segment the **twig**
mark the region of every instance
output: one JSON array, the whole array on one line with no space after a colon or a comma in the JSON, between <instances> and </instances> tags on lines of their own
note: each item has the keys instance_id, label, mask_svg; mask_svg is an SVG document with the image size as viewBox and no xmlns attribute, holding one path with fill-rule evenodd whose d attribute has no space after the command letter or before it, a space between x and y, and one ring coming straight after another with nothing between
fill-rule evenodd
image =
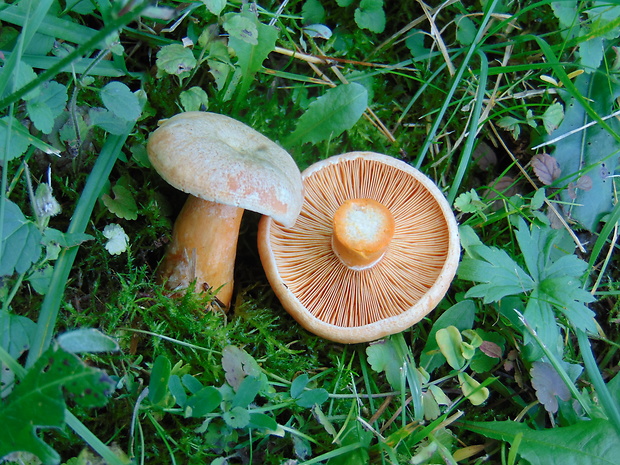
<instances>
[{"instance_id":1,"label":"twig","mask_svg":"<svg viewBox=\"0 0 620 465\"><path fill-rule=\"evenodd\" d=\"M428 19L431 29L431 34L435 41L447 65L450 75L454 76L456 71L454 66L451 60L448 52L444 42L438 29L435 22L435 15L439 12L440 8L435 9L432 13L432 15L430 10L429 12L429 8L422 0L418 0L418 2L422 8L427 19Z\"/></svg>"}]
</instances>

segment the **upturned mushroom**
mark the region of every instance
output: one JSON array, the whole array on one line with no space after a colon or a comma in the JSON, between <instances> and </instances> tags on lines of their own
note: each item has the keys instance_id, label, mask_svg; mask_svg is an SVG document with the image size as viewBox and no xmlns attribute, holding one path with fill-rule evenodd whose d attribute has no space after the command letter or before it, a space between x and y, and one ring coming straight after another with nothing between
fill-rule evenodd
<instances>
[{"instance_id":1,"label":"upturned mushroom","mask_svg":"<svg viewBox=\"0 0 620 465\"><path fill-rule=\"evenodd\" d=\"M305 195L304 206L293 228L281 225L268 218L262 218L259 227L259 252L270 284L285 309L306 329L324 338L341 343L367 342L402 331L419 321L435 307L447 291L456 271L460 255L457 223L447 201L434 183L420 172L406 163L385 155L368 152L354 152L332 157L312 165L302 173Z\"/></svg>"},{"instance_id":2,"label":"upturned mushroom","mask_svg":"<svg viewBox=\"0 0 620 465\"><path fill-rule=\"evenodd\" d=\"M303 201L301 176L297 165L287 152L271 140L244 124L226 116L208 112L185 112L164 120L148 139L147 150L150 161L162 178L176 188L190 194L175 222L170 244L159 268L159 276L170 290L187 288L194 282L198 291L212 290L224 308L228 308L232 297L234 265L240 225L244 209L249 209L269 216L282 225L292 226L300 211Z\"/></svg>"}]
</instances>

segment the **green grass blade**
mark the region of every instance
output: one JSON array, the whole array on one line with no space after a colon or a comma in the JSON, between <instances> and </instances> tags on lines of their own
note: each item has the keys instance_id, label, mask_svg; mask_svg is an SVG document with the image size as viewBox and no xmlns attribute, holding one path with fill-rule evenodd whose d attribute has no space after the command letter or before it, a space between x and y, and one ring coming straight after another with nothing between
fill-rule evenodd
<instances>
[{"instance_id":1,"label":"green grass blade","mask_svg":"<svg viewBox=\"0 0 620 465\"><path fill-rule=\"evenodd\" d=\"M601 375L595 359L594 358L589 340L586 334L580 330L576 330L576 332L581 353L588 376L596 391L599 400L604 410L613 426L620 436L620 410L610 393Z\"/></svg>"},{"instance_id":2,"label":"green grass blade","mask_svg":"<svg viewBox=\"0 0 620 465\"><path fill-rule=\"evenodd\" d=\"M428 151L435 140L435 136L446 112L466 70L468 68L471 57L483 40L483 34L488 23L496 7L498 0L493 0L487 3L483 18L476 35L455 75L450 88L447 94L444 102L426 138L414 165L416 168L420 168Z\"/></svg>"},{"instance_id":3,"label":"green grass blade","mask_svg":"<svg viewBox=\"0 0 620 465\"><path fill-rule=\"evenodd\" d=\"M471 117L469 128L469 132L459 163L456 173L454 176L448 196L447 196L449 204L452 205L455 199L461 183L471 160L480 122L480 117L486 89L488 74L488 61L485 54L481 51L476 52L480 56L481 62L478 89L475 103Z\"/></svg>"},{"instance_id":4,"label":"green grass blade","mask_svg":"<svg viewBox=\"0 0 620 465\"><path fill-rule=\"evenodd\" d=\"M68 410L65 410L65 421L73 430L77 434L96 452L103 458L106 464L113 465L125 465L128 463L122 460L104 443L96 436Z\"/></svg>"},{"instance_id":5,"label":"green grass blade","mask_svg":"<svg viewBox=\"0 0 620 465\"><path fill-rule=\"evenodd\" d=\"M57 317L64 294L64 290L77 253L77 247L72 247L61 252L55 265L48 293L45 296L38 319L35 339L27 358L26 367L30 367L41 355L49 345L52 338ZM72 233L83 233L87 227L94 206L107 180L128 135L129 134L118 136L110 135L106 141L89 176L84 189L77 205L67 232Z\"/></svg>"}]
</instances>

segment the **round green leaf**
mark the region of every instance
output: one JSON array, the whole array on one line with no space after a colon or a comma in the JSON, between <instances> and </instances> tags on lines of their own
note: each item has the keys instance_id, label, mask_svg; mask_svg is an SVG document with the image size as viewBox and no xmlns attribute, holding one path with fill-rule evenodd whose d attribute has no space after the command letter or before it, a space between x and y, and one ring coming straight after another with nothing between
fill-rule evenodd
<instances>
[{"instance_id":1,"label":"round green leaf","mask_svg":"<svg viewBox=\"0 0 620 465\"><path fill-rule=\"evenodd\" d=\"M136 121L141 114L141 110L138 98L125 84L117 81L112 81L105 86L101 91L101 97L103 102L107 109L111 111L116 116L126 121Z\"/></svg>"}]
</instances>

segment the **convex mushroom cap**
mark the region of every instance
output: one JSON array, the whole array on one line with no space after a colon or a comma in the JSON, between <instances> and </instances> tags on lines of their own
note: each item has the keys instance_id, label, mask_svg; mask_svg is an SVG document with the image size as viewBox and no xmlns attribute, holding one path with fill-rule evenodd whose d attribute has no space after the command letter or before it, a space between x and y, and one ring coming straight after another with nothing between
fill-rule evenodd
<instances>
[{"instance_id":1,"label":"convex mushroom cap","mask_svg":"<svg viewBox=\"0 0 620 465\"><path fill-rule=\"evenodd\" d=\"M241 122L223 115L207 112L185 112L164 120L148 139L147 148L149 158L154 168L169 184L182 191L191 194L176 220L170 245L160 268L161 277L170 289L185 288L195 281L198 290L218 290L217 298L228 308L232 294L234 262L241 218L245 208L272 217L277 222L287 226L293 226L303 203L302 183L299 170L295 162L287 152L271 140Z\"/></svg>"},{"instance_id":2,"label":"convex mushroom cap","mask_svg":"<svg viewBox=\"0 0 620 465\"><path fill-rule=\"evenodd\" d=\"M304 206L294 227L286 227L267 218L262 218L259 228L259 252L270 283L285 309L306 329L324 338L343 343L367 342L402 331L419 321L434 308L446 293L456 272L460 255L458 228L454 215L442 193L432 181L410 165L388 156L370 152L353 152L326 159L311 166L302 173L305 195Z\"/></svg>"}]
</instances>

